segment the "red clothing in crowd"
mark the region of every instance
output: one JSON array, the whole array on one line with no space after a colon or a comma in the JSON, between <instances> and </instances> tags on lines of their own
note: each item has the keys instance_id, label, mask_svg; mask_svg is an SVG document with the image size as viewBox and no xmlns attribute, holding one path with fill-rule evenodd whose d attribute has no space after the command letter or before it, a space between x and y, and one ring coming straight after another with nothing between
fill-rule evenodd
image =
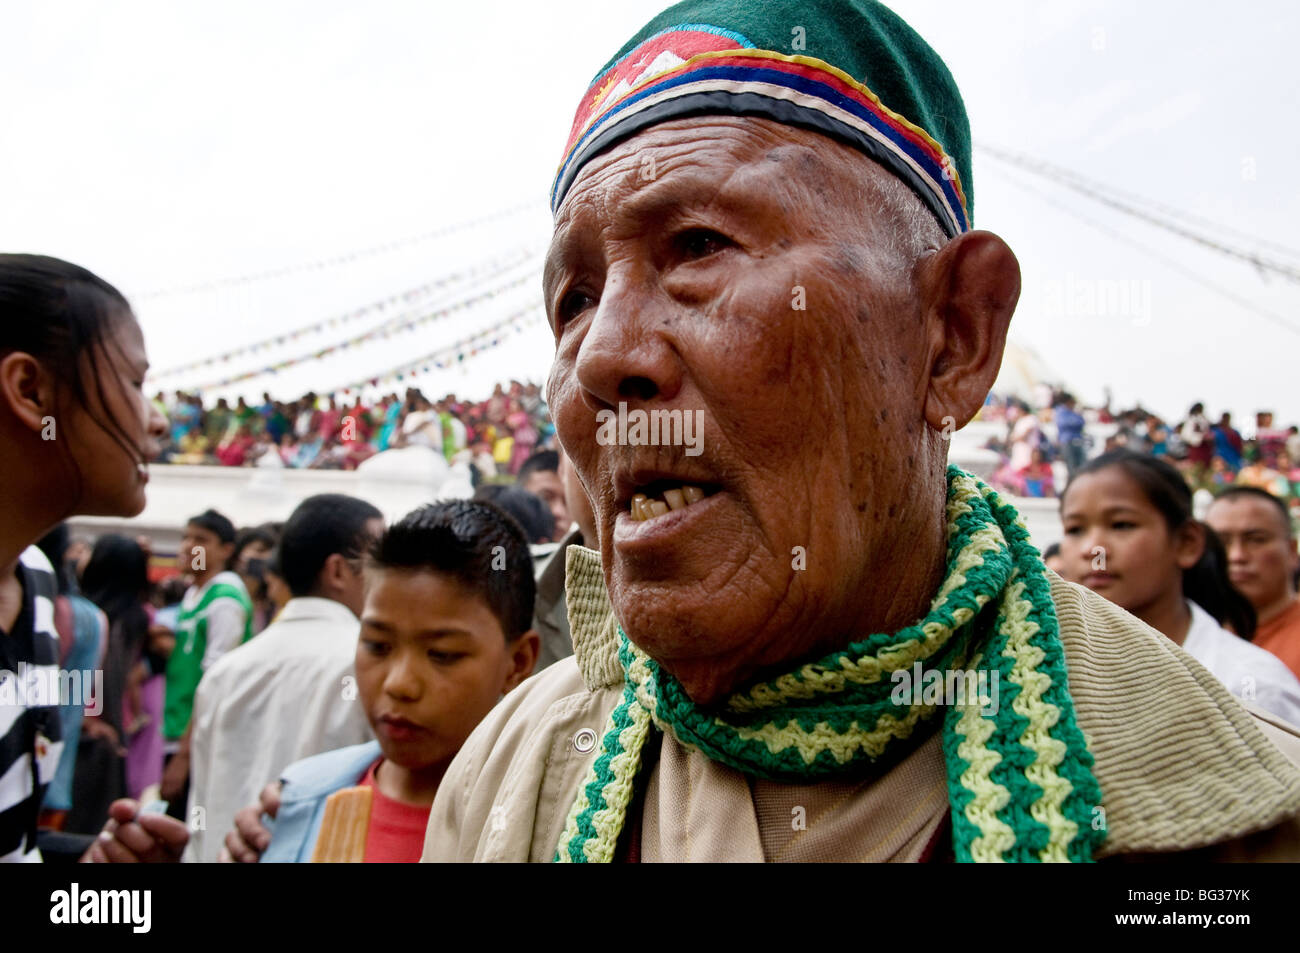
<instances>
[{"instance_id":1,"label":"red clothing in crowd","mask_svg":"<svg viewBox=\"0 0 1300 953\"><path fill-rule=\"evenodd\" d=\"M417 863L421 856L431 805L421 807L391 799L382 793L375 780L376 771L383 758L369 768L361 784L372 789L371 811L364 858L364 863Z\"/></svg>"},{"instance_id":2,"label":"red clothing in crowd","mask_svg":"<svg viewBox=\"0 0 1300 953\"><path fill-rule=\"evenodd\" d=\"M1300 678L1300 600L1297 600L1276 616L1258 625L1253 639L1254 643L1270 651L1284 662Z\"/></svg>"}]
</instances>

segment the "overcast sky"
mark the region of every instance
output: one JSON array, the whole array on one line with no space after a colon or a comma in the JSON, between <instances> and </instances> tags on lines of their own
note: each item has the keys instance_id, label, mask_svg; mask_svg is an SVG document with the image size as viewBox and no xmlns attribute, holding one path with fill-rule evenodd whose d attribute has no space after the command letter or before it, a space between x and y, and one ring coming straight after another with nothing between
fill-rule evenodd
<instances>
[{"instance_id":1,"label":"overcast sky","mask_svg":"<svg viewBox=\"0 0 1300 953\"><path fill-rule=\"evenodd\" d=\"M137 307L154 367L166 368L345 312L450 274L478 270L411 304L423 313L517 277L514 289L401 334L228 391L289 397L362 379L455 342L541 300L527 263L486 278L486 262L535 254L549 239L545 197L579 97L600 65L663 3L637 0L435 3L0 2L0 249L48 253L85 265L120 287ZM1243 3L900 0L892 5L944 56L964 93L976 142L1029 155L1233 229L1222 241L1251 248L1253 237L1297 247L1300 189L1292 169L1300 148L1294 45L1300 14L1292 3L1249 0ZM1138 400L1167 415L1180 416L1194 399L1242 417L1264 405L1300 422L1295 357L1300 340L1300 286L1210 252L1005 165L977 147L974 162L975 223L1004 236L1020 257L1025 286L1011 334L1089 402L1109 384L1121 406ZM422 383L477 396L501 378L545 379L552 343L544 323L534 319L490 351ZM400 313L390 309L256 355L163 381L188 386L333 343ZM286 276L185 293L174 289L313 263ZM348 255L493 215L488 222L343 261ZM1103 281L1118 292L1119 315L1086 304ZM1220 295L1197 279L1278 316L1273 322Z\"/></svg>"}]
</instances>

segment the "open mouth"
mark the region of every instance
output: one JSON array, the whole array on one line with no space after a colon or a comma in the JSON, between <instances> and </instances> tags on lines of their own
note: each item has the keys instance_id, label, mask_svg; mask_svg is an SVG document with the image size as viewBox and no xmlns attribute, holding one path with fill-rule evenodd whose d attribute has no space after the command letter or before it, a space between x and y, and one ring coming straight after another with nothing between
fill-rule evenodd
<instances>
[{"instance_id":1,"label":"open mouth","mask_svg":"<svg viewBox=\"0 0 1300 953\"><path fill-rule=\"evenodd\" d=\"M658 479L651 482L637 486L628 504L631 515L636 521L647 521L687 507L702 500L715 493L721 488L717 485L685 483L679 480Z\"/></svg>"}]
</instances>

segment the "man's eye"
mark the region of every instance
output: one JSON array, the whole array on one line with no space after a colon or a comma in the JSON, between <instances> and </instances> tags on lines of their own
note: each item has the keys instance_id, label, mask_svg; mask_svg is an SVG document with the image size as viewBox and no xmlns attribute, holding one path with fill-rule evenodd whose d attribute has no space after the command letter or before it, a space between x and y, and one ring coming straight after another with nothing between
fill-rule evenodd
<instances>
[{"instance_id":1,"label":"man's eye","mask_svg":"<svg viewBox=\"0 0 1300 953\"><path fill-rule=\"evenodd\" d=\"M1081 532L1081 527L1075 526L1069 526L1071 527L1066 527L1063 531L1065 535L1069 536L1072 535L1076 535Z\"/></svg>"},{"instance_id":2,"label":"man's eye","mask_svg":"<svg viewBox=\"0 0 1300 953\"><path fill-rule=\"evenodd\" d=\"M691 229L677 235L674 239L674 244L682 257L688 260L700 259L717 253L735 244L722 235L709 229Z\"/></svg>"},{"instance_id":3,"label":"man's eye","mask_svg":"<svg viewBox=\"0 0 1300 953\"><path fill-rule=\"evenodd\" d=\"M369 640L363 640L363 643L370 654L380 656L386 653L388 649L388 645L386 643Z\"/></svg>"},{"instance_id":4,"label":"man's eye","mask_svg":"<svg viewBox=\"0 0 1300 953\"><path fill-rule=\"evenodd\" d=\"M450 653L434 651L428 651L428 657L435 662L441 664L449 664L461 658L463 653Z\"/></svg>"},{"instance_id":5,"label":"man's eye","mask_svg":"<svg viewBox=\"0 0 1300 953\"><path fill-rule=\"evenodd\" d=\"M557 311L557 320L561 325L573 319L595 303L593 298L585 292L575 289L565 294L560 301Z\"/></svg>"}]
</instances>

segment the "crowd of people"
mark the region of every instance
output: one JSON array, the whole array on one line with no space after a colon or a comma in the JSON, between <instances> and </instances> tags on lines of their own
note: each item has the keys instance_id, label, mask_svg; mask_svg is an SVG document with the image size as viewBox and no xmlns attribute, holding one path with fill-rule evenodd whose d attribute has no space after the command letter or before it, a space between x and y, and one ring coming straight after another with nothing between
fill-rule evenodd
<instances>
[{"instance_id":1,"label":"crowd of people","mask_svg":"<svg viewBox=\"0 0 1300 953\"><path fill-rule=\"evenodd\" d=\"M428 439L430 447L453 455L477 440L494 451L487 478L477 472L474 500L425 505L387 528L374 505L336 493L308 498L282 523L239 528L211 508L187 521L173 574L150 580L151 541L112 533L74 540L62 522L20 556L24 599L47 591L53 613L19 612L8 628L45 625L50 644L43 663L80 676L87 697L58 699L34 732L57 750L30 830L11 829L11 860L42 844L47 859L312 860L414 861L420 858L434 794L456 751L504 693L572 652L561 567L567 546L596 538L589 501L561 452L536 443L553 432L535 388L515 382L481 404L465 405L450 397L432 404L416 391L373 408L320 406L312 394L291 405L204 409L183 394L167 412L141 397L145 446L179 432L257 433L257 439L278 448L296 427L327 451L353 419L376 448ZM1064 542L1047 553L1048 564L1066 578L1106 597L1182 646L1234 695L1300 725L1300 562L1289 515L1290 483L1255 482L1250 459L1276 467L1289 456L1288 438L1261 415L1251 440L1242 440L1227 416L1210 426L1198 404L1177 428L1144 413L1078 412L1069 394L1056 394L1052 423L1013 400L988 399L982 417L1007 420L1012 455L1065 466L1061 503ZM346 856L321 841L327 797L341 789L368 791L372 821L367 839ZM63 280L93 281L70 265L35 259L9 265ZM1100 455L1088 446L1083 420L1116 424ZM1019 469L1017 492L1051 492L1052 476ZM1193 490L1217 491L1207 524L1193 518ZM137 806L152 803L179 823L169 827ZM1220 486L1213 478L1227 465L1237 480ZM141 485L117 488L127 497L137 506Z\"/></svg>"},{"instance_id":2,"label":"crowd of people","mask_svg":"<svg viewBox=\"0 0 1300 953\"><path fill-rule=\"evenodd\" d=\"M584 94L552 197L558 223L545 273L556 348L544 411L535 388L500 390L483 407L390 396L361 437L362 406L330 398L207 410L185 395L161 408L147 396L144 336L126 298L89 270L41 255L0 255L0 453L0 605L0 860L169 861L713 861L1116 862L1300 859L1300 558L1283 485L1250 485L1292 458L1266 417L1251 437L1261 470L1227 418L1215 429L1198 406L1175 428L1138 411L1118 415L1109 447L1088 447L1086 418L1066 394L1043 400L1043 412L989 400L1022 284L1017 256L995 233L970 227L970 130L956 83L928 44L881 3L690 0L646 24ZM282 524L245 528L197 501L177 553L178 578L158 587L146 574L148 542L105 533L86 550L56 528L79 514L129 518L144 510L149 464L172 439L180 459L222 450L229 465L314 448L336 460L377 449L386 435L456 454L481 446L494 463L469 498L429 502L387 524L370 502L336 494L303 499ZM1059 495L1064 542L1040 554L1011 500L950 461L945 432L976 417L1009 421L1003 481L1028 495ZM711 418L707 452L602 435L592 420L632 401L664 409L691 399ZM94 686L89 698L36 690L72 670ZM876 126L909 145L904 159L863 131ZM807 50L785 55L791 21L806 24ZM1192 504L1228 468L1203 523ZM563 452L542 446L549 411Z\"/></svg>"},{"instance_id":3,"label":"crowd of people","mask_svg":"<svg viewBox=\"0 0 1300 953\"><path fill-rule=\"evenodd\" d=\"M1001 462L992 480L996 486L1023 497L1056 497L1067 481L1090 456L1122 448L1148 454L1177 468L1192 490L1216 494L1233 485L1265 489L1293 509L1300 508L1300 426L1278 427L1271 411L1258 411L1246 436L1234 425L1231 413L1226 411L1212 422L1198 401L1181 421L1168 421L1140 407L1113 413L1108 402L1100 408L1083 408L1068 391L1044 387L1037 408L1020 398L990 394L978 419L1006 424L1005 436L990 439L986 446L999 454ZM1096 440L1089 430L1101 430L1106 436Z\"/></svg>"},{"instance_id":4,"label":"crowd of people","mask_svg":"<svg viewBox=\"0 0 1300 953\"><path fill-rule=\"evenodd\" d=\"M233 407L224 396L205 407L202 394L158 391L152 403L168 423L157 461L166 463L352 470L378 452L410 446L425 446L445 455L448 462L466 450L483 474L515 474L534 449L545 445L554 432L538 384L511 380L507 386L497 385L485 401L461 400L453 393L432 401L417 388L407 388L403 395L392 393L374 401L364 400L359 392L319 395L310 392L293 401L279 401L264 393L261 402L251 406L240 396Z\"/></svg>"},{"instance_id":5,"label":"crowd of people","mask_svg":"<svg viewBox=\"0 0 1300 953\"><path fill-rule=\"evenodd\" d=\"M207 830L206 817L230 819L288 764L337 747L364 761L346 786L363 783L374 788L377 839L368 860L417 860L431 794L459 744L499 696L529 675L540 658L547 665L572 653L566 627L554 624L556 592L539 599L534 574L567 544L582 541L583 501L574 502L578 526L569 514L577 484L563 480L559 453L542 449L526 460L510 484L482 482L472 500L424 506L386 529L380 511L365 501L337 493L305 499L285 521L240 529L211 508L187 520L174 574L150 581L151 540L108 532L92 542L72 537L62 523L36 544L51 570L58 666L89 687L85 700L65 699L58 709L61 752L39 812L47 859L82 853L119 798L157 804L189 830L188 859L218 860L224 830ZM392 654L425 653L429 632L454 633L436 642L430 673L406 667L386 685ZM275 841L276 857L308 860L313 841L303 830Z\"/></svg>"}]
</instances>

